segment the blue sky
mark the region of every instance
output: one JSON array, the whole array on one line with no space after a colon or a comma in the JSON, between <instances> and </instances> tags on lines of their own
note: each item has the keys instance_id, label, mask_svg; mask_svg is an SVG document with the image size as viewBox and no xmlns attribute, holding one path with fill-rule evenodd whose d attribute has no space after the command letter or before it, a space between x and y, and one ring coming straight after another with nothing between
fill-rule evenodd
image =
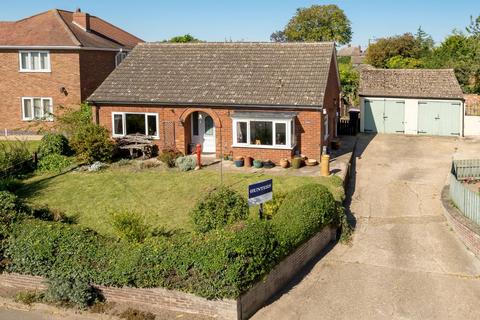
<instances>
[{"instance_id":1,"label":"blue sky","mask_svg":"<svg viewBox=\"0 0 480 320\"><path fill-rule=\"evenodd\" d=\"M305 0L187 0L139 0L135 1L91 0L23 0L21 1L2 1L0 5L0 20L15 20L53 8L72 10L79 6L84 11L101 17L148 41L162 40L180 34L190 33L200 39L210 41L222 41L226 39L250 41L268 41L272 32L283 28L297 8L318 4L335 3L344 10L351 21L354 34L352 43L366 45L371 38L416 31L419 25L439 42L455 28L463 30L468 23L470 15L480 16L480 0L398 0L394 1L382 0L309 1Z\"/></svg>"}]
</instances>

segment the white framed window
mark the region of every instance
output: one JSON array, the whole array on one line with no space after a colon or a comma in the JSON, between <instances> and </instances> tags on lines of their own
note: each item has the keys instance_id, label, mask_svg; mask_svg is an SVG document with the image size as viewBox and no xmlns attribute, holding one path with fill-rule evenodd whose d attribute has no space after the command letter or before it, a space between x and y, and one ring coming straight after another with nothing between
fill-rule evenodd
<instances>
[{"instance_id":1,"label":"white framed window","mask_svg":"<svg viewBox=\"0 0 480 320\"><path fill-rule=\"evenodd\" d=\"M233 118L233 146L240 147L262 148L285 149L292 149L295 145L295 131L294 118L286 120L264 119L247 119Z\"/></svg>"},{"instance_id":2,"label":"white framed window","mask_svg":"<svg viewBox=\"0 0 480 320\"><path fill-rule=\"evenodd\" d=\"M120 137L128 135L137 134L145 135L145 136L158 139L159 137L158 114L156 113L125 112L112 112L112 136L116 137Z\"/></svg>"},{"instance_id":3,"label":"white framed window","mask_svg":"<svg viewBox=\"0 0 480 320\"><path fill-rule=\"evenodd\" d=\"M127 56L129 52L125 51L122 50L118 52L115 57L115 65L116 67L120 65Z\"/></svg>"},{"instance_id":4,"label":"white framed window","mask_svg":"<svg viewBox=\"0 0 480 320\"><path fill-rule=\"evenodd\" d=\"M329 135L329 119L328 114L324 114L323 117L324 115L324 140L326 141L328 139Z\"/></svg>"},{"instance_id":5,"label":"white framed window","mask_svg":"<svg viewBox=\"0 0 480 320\"><path fill-rule=\"evenodd\" d=\"M20 72L50 72L51 70L50 55L49 51L19 51Z\"/></svg>"},{"instance_id":6,"label":"white framed window","mask_svg":"<svg viewBox=\"0 0 480 320\"><path fill-rule=\"evenodd\" d=\"M22 97L22 119L25 121L39 120L48 121L53 121L53 105L52 98L40 97Z\"/></svg>"}]
</instances>

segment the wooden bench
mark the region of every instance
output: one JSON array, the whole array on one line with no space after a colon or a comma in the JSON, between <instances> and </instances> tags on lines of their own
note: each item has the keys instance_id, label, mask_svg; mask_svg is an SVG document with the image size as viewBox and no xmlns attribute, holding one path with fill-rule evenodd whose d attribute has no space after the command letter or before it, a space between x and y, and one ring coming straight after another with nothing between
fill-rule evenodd
<instances>
[{"instance_id":1,"label":"wooden bench","mask_svg":"<svg viewBox=\"0 0 480 320\"><path fill-rule=\"evenodd\" d=\"M139 134L129 135L124 137L116 139L119 149L128 150L131 158L139 157L138 156L139 151L142 155L142 159L145 159L153 157L154 149L154 145L151 139L150 139L144 135Z\"/></svg>"}]
</instances>

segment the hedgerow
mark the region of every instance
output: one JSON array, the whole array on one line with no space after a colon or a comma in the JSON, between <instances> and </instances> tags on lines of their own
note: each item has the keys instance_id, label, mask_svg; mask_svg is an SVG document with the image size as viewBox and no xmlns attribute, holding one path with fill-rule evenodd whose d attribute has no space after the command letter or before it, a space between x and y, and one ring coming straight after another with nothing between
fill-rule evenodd
<instances>
[{"instance_id":1,"label":"hedgerow","mask_svg":"<svg viewBox=\"0 0 480 320\"><path fill-rule=\"evenodd\" d=\"M32 219L14 223L5 256L10 260L8 271L41 276L51 279L64 279L66 285L50 280L55 286L52 295L82 306L92 299L89 285L93 284L110 286L161 287L189 292L208 298L236 298L271 270L283 257L324 227L337 221L338 207L328 189L315 185L310 185L295 190L285 198L276 214L268 222L255 219L241 221L203 233L177 233L166 236L149 236L141 241L103 236L91 230L76 225Z\"/></svg>"}]
</instances>

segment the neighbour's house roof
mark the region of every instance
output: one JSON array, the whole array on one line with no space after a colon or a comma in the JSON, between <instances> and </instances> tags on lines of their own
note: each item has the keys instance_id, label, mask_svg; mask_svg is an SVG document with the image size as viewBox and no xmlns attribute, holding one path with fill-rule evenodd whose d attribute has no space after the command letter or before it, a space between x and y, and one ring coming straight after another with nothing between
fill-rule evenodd
<instances>
[{"instance_id":1,"label":"neighbour's house roof","mask_svg":"<svg viewBox=\"0 0 480 320\"><path fill-rule=\"evenodd\" d=\"M426 98L449 99L463 99L463 93L453 69L362 69L360 73L360 82L359 95L363 96L382 97Z\"/></svg>"},{"instance_id":2,"label":"neighbour's house roof","mask_svg":"<svg viewBox=\"0 0 480 320\"><path fill-rule=\"evenodd\" d=\"M346 56L360 56L362 55L362 51L360 46L352 46L348 45L340 49L339 50L337 55L341 57Z\"/></svg>"},{"instance_id":3,"label":"neighbour's house roof","mask_svg":"<svg viewBox=\"0 0 480 320\"><path fill-rule=\"evenodd\" d=\"M75 12L53 9L15 22L0 22L0 47L77 47L107 49L121 49L119 48L132 49L137 43L144 42L141 39L95 16L87 14L90 25L88 30L73 22Z\"/></svg>"},{"instance_id":4,"label":"neighbour's house roof","mask_svg":"<svg viewBox=\"0 0 480 320\"><path fill-rule=\"evenodd\" d=\"M257 105L310 106L321 107L323 103L330 67L333 62L335 47L333 43L191 43L183 44L161 43L145 43L137 46L92 95L88 100L97 103L171 104L194 105Z\"/></svg>"}]
</instances>

